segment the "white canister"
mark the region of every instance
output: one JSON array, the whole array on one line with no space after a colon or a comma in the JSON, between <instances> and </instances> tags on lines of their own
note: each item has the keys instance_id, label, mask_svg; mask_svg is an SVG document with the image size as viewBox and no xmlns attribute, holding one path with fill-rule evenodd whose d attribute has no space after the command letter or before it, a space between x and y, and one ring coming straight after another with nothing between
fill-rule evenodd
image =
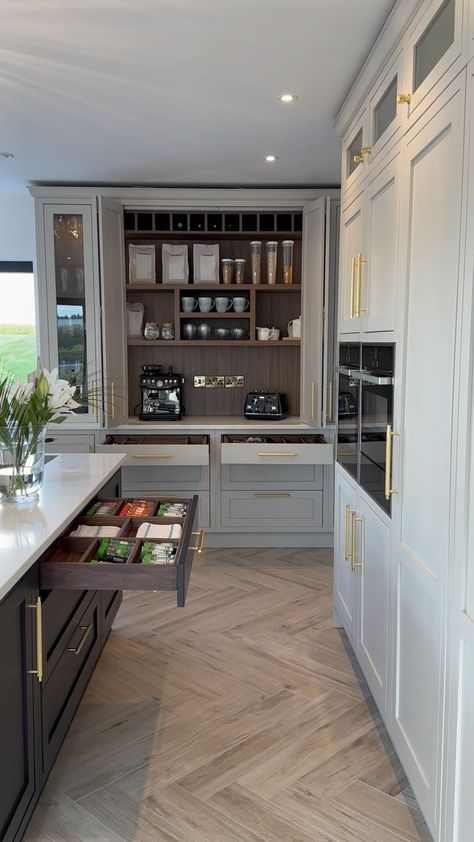
<instances>
[{"instance_id":1,"label":"white canister","mask_svg":"<svg viewBox=\"0 0 474 842\"><path fill-rule=\"evenodd\" d=\"M141 337L142 335L144 315L144 303L127 303L128 329L128 337Z\"/></svg>"}]
</instances>

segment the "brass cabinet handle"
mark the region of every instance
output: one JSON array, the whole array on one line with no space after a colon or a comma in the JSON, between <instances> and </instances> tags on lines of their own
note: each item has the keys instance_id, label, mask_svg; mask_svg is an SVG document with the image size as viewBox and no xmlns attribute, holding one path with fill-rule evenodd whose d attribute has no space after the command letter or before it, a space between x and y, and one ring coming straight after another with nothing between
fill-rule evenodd
<instances>
[{"instance_id":1,"label":"brass cabinet handle","mask_svg":"<svg viewBox=\"0 0 474 842\"><path fill-rule=\"evenodd\" d=\"M356 259L354 256L351 260L351 275L350 298L350 318L354 318L355 313L354 312L354 304L355 282L355 275Z\"/></svg>"},{"instance_id":2,"label":"brass cabinet handle","mask_svg":"<svg viewBox=\"0 0 474 842\"><path fill-rule=\"evenodd\" d=\"M203 553L204 545L205 533L203 529L197 531L193 531L191 534L194 536L199 536L197 545L195 546L189 547L190 550L195 551L199 554Z\"/></svg>"},{"instance_id":3,"label":"brass cabinet handle","mask_svg":"<svg viewBox=\"0 0 474 842\"><path fill-rule=\"evenodd\" d=\"M350 545L350 535L351 515L355 513L355 510L350 507L346 505L345 510L345 560L350 562L352 555L352 551L353 550L349 549Z\"/></svg>"},{"instance_id":4,"label":"brass cabinet handle","mask_svg":"<svg viewBox=\"0 0 474 842\"><path fill-rule=\"evenodd\" d=\"M357 163L363 163L365 159L366 156L370 155L372 151L372 147L368 146L362 146L359 155L355 155L354 158L354 162Z\"/></svg>"},{"instance_id":5,"label":"brass cabinet handle","mask_svg":"<svg viewBox=\"0 0 474 842\"><path fill-rule=\"evenodd\" d=\"M278 493L274 492L276 493L255 493L254 497L259 498L289 498L291 495L288 493Z\"/></svg>"},{"instance_id":6,"label":"brass cabinet handle","mask_svg":"<svg viewBox=\"0 0 474 842\"><path fill-rule=\"evenodd\" d=\"M115 420L115 385L113 381L111 383L111 414L112 420Z\"/></svg>"},{"instance_id":7,"label":"brass cabinet handle","mask_svg":"<svg viewBox=\"0 0 474 842\"><path fill-rule=\"evenodd\" d=\"M398 490L391 488L392 457L392 449L393 437L399 435L399 433L393 431L392 427L389 423L386 428L386 442L385 465L385 498L388 502L392 494L398 494Z\"/></svg>"},{"instance_id":8,"label":"brass cabinet handle","mask_svg":"<svg viewBox=\"0 0 474 842\"><path fill-rule=\"evenodd\" d=\"M356 288L355 297L356 301L355 306L355 317L359 318L362 311L363 313L368 311L365 309L361 309L360 303L361 297L361 284L362 268L362 264L367 263L367 260L363 258L362 254L359 253L356 259L356 269L357 267L355 290Z\"/></svg>"},{"instance_id":9,"label":"brass cabinet handle","mask_svg":"<svg viewBox=\"0 0 474 842\"><path fill-rule=\"evenodd\" d=\"M412 94L410 93L402 93L397 96L397 104L410 104L412 99Z\"/></svg>"},{"instance_id":10,"label":"brass cabinet handle","mask_svg":"<svg viewBox=\"0 0 474 842\"><path fill-rule=\"evenodd\" d=\"M331 380L327 385L328 393L328 400L329 412L327 413L329 422L333 422L334 420L333 392L333 384Z\"/></svg>"},{"instance_id":11,"label":"brass cabinet handle","mask_svg":"<svg viewBox=\"0 0 474 842\"><path fill-rule=\"evenodd\" d=\"M298 454L295 452L259 452L257 455L260 457L296 457Z\"/></svg>"},{"instance_id":12,"label":"brass cabinet handle","mask_svg":"<svg viewBox=\"0 0 474 842\"><path fill-rule=\"evenodd\" d=\"M36 675L39 683L41 683L43 679L43 652L42 629L42 604L41 597L38 596L35 603L26 605L29 609L36 610L36 659L37 669L33 670L28 670L28 674Z\"/></svg>"},{"instance_id":13,"label":"brass cabinet handle","mask_svg":"<svg viewBox=\"0 0 474 842\"><path fill-rule=\"evenodd\" d=\"M81 651L92 629L92 624L85 626L78 626L78 629L84 631L84 633L77 647L68 647L66 651L73 653L74 655L78 655Z\"/></svg>"},{"instance_id":14,"label":"brass cabinet handle","mask_svg":"<svg viewBox=\"0 0 474 842\"><path fill-rule=\"evenodd\" d=\"M358 568L362 567L362 563L357 560L357 534L356 530L357 526L357 523L362 523L362 518L358 516L355 510L353 510L351 518L352 520L352 535L351 558L350 557L351 565L351 569L354 573Z\"/></svg>"},{"instance_id":15,"label":"brass cabinet handle","mask_svg":"<svg viewBox=\"0 0 474 842\"><path fill-rule=\"evenodd\" d=\"M157 454L149 453L147 454L131 454L133 459L166 459L171 458L172 454L162 454L164 453Z\"/></svg>"}]
</instances>

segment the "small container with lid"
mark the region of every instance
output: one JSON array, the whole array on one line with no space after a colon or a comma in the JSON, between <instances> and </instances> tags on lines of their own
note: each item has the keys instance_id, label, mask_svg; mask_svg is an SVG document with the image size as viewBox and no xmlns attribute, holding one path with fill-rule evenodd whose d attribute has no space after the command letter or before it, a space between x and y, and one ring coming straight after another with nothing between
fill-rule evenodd
<instances>
[{"instance_id":1,"label":"small container with lid","mask_svg":"<svg viewBox=\"0 0 474 842\"><path fill-rule=\"evenodd\" d=\"M267 241L266 244L267 273L267 284L276 284L277 268L277 253L278 243L275 241Z\"/></svg>"},{"instance_id":2,"label":"small container with lid","mask_svg":"<svg viewBox=\"0 0 474 842\"><path fill-rule=\"evenodd\" d=\"M242 258L238 258L240 259L235 259L234 263L235 269L235 284L241 284L245 283L245 266L246 260Z\"/></svg>"},{"instance_id":3,"label":"small container with lid","mask_svg":"<svg viewBox=\"0 0 474 842\"><path fill-rule=\"evenodd\" d=\"M175 340L175 333L174 324L171 322L164 322L161 326L161 338L164 340Z\"/></svg>"},{"instance_id":4,"label":"small container with lid","mask_svg":"<svg viewBox=\"0 0 474 842\"><path fill-rule=\"evenodd\" d=\"M222 280L225 285L231 284L233 283L234 267L234 259L223 258L221 261L222 269Z\"/></svg>"},{"instance_id":5,"label":"small container with lid","mask_svg":"<svg viewBox=\"0 0 474 842\"><path fill-rule=\"evenodd\" d=\"M251 241L250 244L251 276L252 284L261 284L261 248L262 244L261 241Z\"/></svg>"}]
</instances>

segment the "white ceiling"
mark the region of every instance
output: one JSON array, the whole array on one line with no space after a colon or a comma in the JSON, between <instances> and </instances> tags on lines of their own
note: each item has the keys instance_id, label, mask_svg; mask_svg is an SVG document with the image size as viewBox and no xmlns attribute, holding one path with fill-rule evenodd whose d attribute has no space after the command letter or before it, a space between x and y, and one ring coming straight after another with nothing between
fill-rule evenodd
<instances>
[{"instance_id":1,"label":"white ceiling","mask_svg":"<svg viewBox=\"0 0 474 842\"><path fill-rule=\"evenodd\" d=\"M2 0L0 47L0 151L13 151L15 159L0 159L0 193L18 192L27 182L88 182L127 184L246 185L333 185L339 182L340 148L332 121L392 7L395 0L157 0ZM286 90L298 94L298 102L283 107L277 96ZM272 166L263 161L266 153L275 153L280 159Z\"/></svg>"}]
</instances>

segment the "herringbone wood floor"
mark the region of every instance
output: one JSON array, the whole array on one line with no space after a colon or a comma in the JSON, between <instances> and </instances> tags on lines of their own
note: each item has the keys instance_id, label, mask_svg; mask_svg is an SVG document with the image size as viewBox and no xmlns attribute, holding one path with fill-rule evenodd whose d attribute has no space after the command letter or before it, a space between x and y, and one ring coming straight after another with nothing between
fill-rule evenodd
<instances>
[{"instance_id":1,"label":"herringbone wood floor","mask_svg":"<svg viewBox=\"0 0 474 842\"><path fill-rule=\"evenodd\" d=\"M268 842L414 842L430 838L389 740L370 701L367 688L348 657L343 634L332 628L330 552L313 550L216 550L207 552L195 566L186 610L175 609L172 595L133 593L126 595L109 640L26 836L28 842Z\"/></svg>"}]
</instances>

